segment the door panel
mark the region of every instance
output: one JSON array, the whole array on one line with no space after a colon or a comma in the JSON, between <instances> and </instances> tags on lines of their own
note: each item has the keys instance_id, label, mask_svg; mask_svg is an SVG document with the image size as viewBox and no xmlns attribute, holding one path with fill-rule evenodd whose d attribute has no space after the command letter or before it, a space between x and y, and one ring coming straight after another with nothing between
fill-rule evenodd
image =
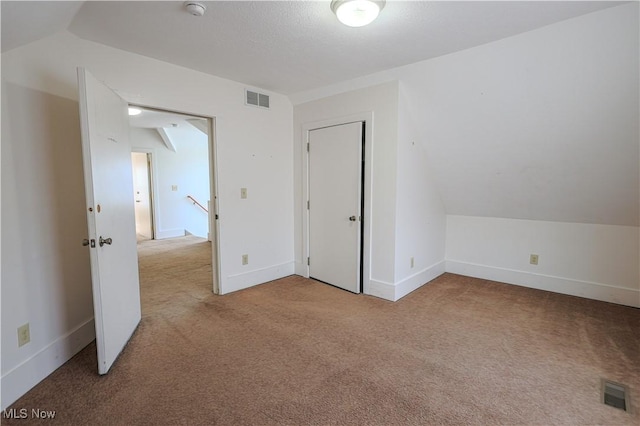
<instances>
[{"instance_id":1,"label":"door panel","mask_svg":"<svg viewBox=\"0 0 640 426\"><path fill-rule=\"evenodd\" d=\"M133 191L132 162L126 102L83 69L78 68L78 79L84 169L89 239L95 241L95 247L90 248L98 368L99 374L106 374L136 329L141 317L134 209L131 195ZM111 244L99 244L101 239L111 238Z\"/></svg>"},{"instance_id":2,"label":"door panel","mask_svg":"<svg viewBox=\"0 0 640 426\"><path fill-rule=\"evenodd\" d=\"M309 252L310 262L309 267L310 277L356 293L360 293L361 207L362 170L362 122L357 122L309 131Z\"/></svg>"}]
</instances>

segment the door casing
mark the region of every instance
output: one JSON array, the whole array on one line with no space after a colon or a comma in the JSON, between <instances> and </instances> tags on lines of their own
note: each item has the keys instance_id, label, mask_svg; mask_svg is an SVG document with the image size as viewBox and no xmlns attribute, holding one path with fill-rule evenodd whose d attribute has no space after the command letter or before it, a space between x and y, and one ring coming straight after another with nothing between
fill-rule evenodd
<instances>
[{"instance_id":1,"label":"door casing","mask_svg":"<svg viewBox=\"0 0 640 426\"><path fill-rule=\"evenodd\" d=\"M211 240L212 246L213 294L221 294L221 278L220 245L219 234L220 236L219 209L218 188L217 184L218 180L217 173L218 169L217 162L217 149L216 118L214 117L187 111L174 110L147 104L139 103L130 103L129 106L133 107L137 107L149 110L178 114L201 118L206 120L208 124L209 164L210 195L209 216L209 230L214 234ZM133 148L132 151L147 152L154 152L152 150L141 148ZM157 176L154 163L152 163L152 175ZM157 212L157 207L155 198L153 198L154 208ZM157 235L157 229L154 228L154 235ZM157 187L153 187L153 192L157 191Z\"/></svg>"}]
</instances>

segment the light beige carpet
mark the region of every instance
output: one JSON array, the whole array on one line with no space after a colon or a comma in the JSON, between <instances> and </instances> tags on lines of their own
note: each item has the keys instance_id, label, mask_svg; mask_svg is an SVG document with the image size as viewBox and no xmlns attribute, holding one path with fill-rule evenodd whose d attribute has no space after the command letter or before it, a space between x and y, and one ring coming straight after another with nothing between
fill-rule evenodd
<instances>
[{"instance_id":1,"label":"light beige carpet","mask_svg":"<svg viewBox=\"0 0 640 426\"><path fill-rule=\"evenodd\" d=\"M568 424L639 425L640 401L640 310L632 308L449 274L444 275L395 303L363 295L355 295L317 282L294 276L221 297L211 294L210 249L207 242L190 237L158 244L142 242L140 263L143 318L140 327L108 376L97 376L95 346L90 345L12 406L18 408L56 410L56 422L63 424L150 424L291 425ZM600 403L600 377L628 384L631 390L632 412L627 413ZM6 421L2 424L26 424L30 421Z\"/></svg>"}]
</instances>

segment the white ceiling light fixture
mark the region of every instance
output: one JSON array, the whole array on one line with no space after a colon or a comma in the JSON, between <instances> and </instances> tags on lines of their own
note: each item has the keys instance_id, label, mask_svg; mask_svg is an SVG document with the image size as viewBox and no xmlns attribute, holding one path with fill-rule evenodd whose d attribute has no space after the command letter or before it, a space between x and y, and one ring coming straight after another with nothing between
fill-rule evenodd
<instances>
[{"instance_id":1,"label":"white ceiling light fixture","mask_svg":"<svg viewBox=\"0 0 640 426\"><path fill-rule=\"evenodd\" d=\"M135 116L141 114L142 110L140 108L130 107L128 109L128 115L131 116Z\"/></svg>"},{"instance_id":2,"label":"white ceiling light fixture","mask_svg":"<svg viewBox=\"0 0 640 426\"><path fill-rule=\"evenodd\" d=\"M380 11L384 8L386 1L384 0L332 0L331 5L331 9L336 15L339 21L348 26L353 27L359 27L367 25L377 18Z\"/></svg>"},{"instance_id":3,"label":"white ceiling light fixture","mask_svg":"<svg viewBox=\"0 0 640 426\"><path fill-rule=\"evenodd\" d=\"M202 3L197 1L186 1L185 0L184 5L186 9L191 15L198 16L203 16L206 10L206 6Z\"/></svg>"}]
</instances>

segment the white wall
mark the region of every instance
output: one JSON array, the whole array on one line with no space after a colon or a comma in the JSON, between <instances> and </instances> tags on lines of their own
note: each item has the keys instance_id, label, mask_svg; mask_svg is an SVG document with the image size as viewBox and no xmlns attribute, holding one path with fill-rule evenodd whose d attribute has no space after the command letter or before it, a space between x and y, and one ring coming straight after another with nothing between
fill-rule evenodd
<instances>
[{"instance_id":1,"label":"white wall","mask_svg":"<svg viewBox=\"0 0 640 426\"><path fill-rule=\"evenodd\" d=\"M640 133L639 67L639 2L632 2L585 15L474 48L290 96L295 104L397 79L407 90L418 133L429 156L433 174L448 214L635 226L640 225Z\"/></svg>"},{"instance_id":2,"label":"white wall","mask_svg":"<svg viewBox=\"0 0 640 426\"><path fill-rule=\"evenodd\" d=\"M420 149L407 145L401 133L398 145L398 240L403 234L402 223L411 223L409 207L403 215L402 191L416 178L428 193L434 194L430 182L435 181L447 214L473 217L463 223L448 217L446 271L461 273L634 305L638 304L638 233L640 198L639 92L638 88L639 50L638 2L634 2L571 19L482 46L291 96L295 104L397 79L406 102L409 120L399 126L400 133L410 128L411 138L421 143L433 179L415 172L404 174L403 166L411 163ZM522 248L525 257L503 259L504 247L518 246L523 235L531 235L546 231L544 264L533 270L520 262L528 262L529 248ZM396 279L401 278L414 246L396 242ZM562 252L590 258L589 263L556 256L552 243ZM482 234L486 239L463 240L460 233ZM593 252L586 253L585 242L575 231L584 232ZM486 229L481 217L494 217L495 225ZM481 258L467 256L466 251L483 253ZM497 274L502 268L519 272L511 274ZM550 264L564 265L561 269L546 270ZM514 222L518 224L513 234L506 232ZM619 287L623 290L602 290L607 286ZM601 271L613 271L607 279ZM613 247L625 247L623 253ZM481 267L464 266L476 263Z\"/></svg>"},{"instance_id":3,"label":"white wall","mask_svg":"<svg viewBox=\"0 0 640 426\"><path fill-rule=\"evenodd\" d=\"M433 175L431 162L419 129L420 118L414 115L415 108L410 103L408 92L412 89L400 81L398 141L396 218L395 271L396 300L445 272L445 241L446 217L443 203ZM412 256L414 260L413 268L411 264Z\"/></svg>"},{"instance_id":4,"label":"white wall","mask_svg":"<svg viewBox=\"0 0 640 426\"><path fill-rule=\"evenodd\" d=\"M210 197L208 136L188 124L181 124L181 127L164 129L170 137L176 148L175 152L168 149L155 129L141 128L131 128L130 134L133 150L142 149L152 152L154 181L156 238L160 239L185 235L185 231L207 239L208 227L208 215L186 198L189 194L206 207ZM177 191L172 190L173 185L177 185Z\"/></svg>"},{"instance_id":5,"label":"white wall","mask_svg":"<svg viewBox=\"0 0 640 426\"><path fill-rule=\"evenodd\" d=\"M130 102L203 116L216 117L217 164L220 224L221 292L233 291L293 273L293 223L292 106L286 97L271 93L271 110L244 106L244 85L79 39L67 32L63 32L2 54L3 104L2 115L2 246L2 408L6 406L92 340L91 308L92 304L87 252L80 244L86 233L80 152L78 113L76 99L76 67L83 66ZM32 343L17 349L17 326L31 322ZM240 187L249 188L249 199L240 200ZM241 255L250 254L250 265L241 266Z\"/></svg>"},{"instance_id":6,"label":"white wall","mask_svg":"<svg viewBox=\"0 0 640 426\"><path fill-rule=\"evenodd\" d=\"M294 187L295 221L295 254L298 274L307 269L303 260L303 232L302 215L306 213L306 200L302 199L302 185L304 181L302 165L305 157L303 148L306 138L302 129L305 124L344 117L363 112L373 112L372 132L373 136L372 145L365 148L372 151L372 163L365 166L371 168L372 176L372 192L370 196L372 212L369 218L371 229L371 264L370 268L371 286L370 293L393 299L393 288L386 288L394 283L395 236L396 162L397 155L398 85L394 82L375 87L334 96L299 105L294 108L294 163L295 183Z\"/></svg>"},{"instance_id":7,"label":"white wall","mask_svg":"<svg viewBox=\"0 0 640 426\"><path fill-rule=\"evenodd\" d=\"M1 404L4 408L50 373L93 339L95 335L88 249L80 244L87 235L78 103L61 97L3 82L2 87L2 202L1 351ZM17 346L17 327L30 323L31 341L22 347Z\"/></svg>"},{"instance_id":8,"label":"white wall","mask_svg":"<svg viewBox=\"0 0 640 426\"><path fill-rule=\"evenodd\" d=\"M447 240L446 247L447 271L472 276L632 306L640 307L640 274L639 270L640 252L640 233L638 227L609 225L601 225L462 216L450 215L447 219ZM537 266L529 263L530 254L539 254L539 262Z\"/></svg>"},{"instance_id":9,"label":"white wall","mask_svg":"<svg viewBox=\"0 0 640 426\"><path fill-rule=\"evenodd\" d=\"M408 67L400 80L412 88L414 112L423 119L421 129L448 215L447 236L447 271L629 305L638 306L640 288L638 238L640 195L640 135L638 2L600 11L510 38ZM540 254L541 263L537 268L528 264L530 253Z\"/></svg>"},{"instance_id":10,"label":"white wall","mask_svg":"<svg viewBox=\"0 0 640 426\"><path fill-rule=\"evenodd\" d=\"M635 226L640 225L640 158L639 45L638 2L589 14L495 42L407 67L400 78L411 90L414 112L420 120L426 148L433 161L434 173L448 213L460 215Z\"/></svg>"},{"instance_id":11,"label":"white wall","mask_svg":"<svg viewBox=\"0 0 640 426\"><path fill-rule=\"evenodd\" d=\"M305 136L302 131L303 125L367 111L373 112L373 146L367 147L373 151L371 167L372 173L371 204L371 286L364 292L391 300L396 300L444 272L445 216L439 194L433 183L427 158L414 127L408 102L395 81L344 93L297 105L294 109L295 164L296 183L295 187L296 225L296 259L299 273L303 274L303 226L302 215L306 213L305 202L302 198L303 169ZM410 266L410 257L414 257L414 268Z\"/></svg>"}]
</instances>

